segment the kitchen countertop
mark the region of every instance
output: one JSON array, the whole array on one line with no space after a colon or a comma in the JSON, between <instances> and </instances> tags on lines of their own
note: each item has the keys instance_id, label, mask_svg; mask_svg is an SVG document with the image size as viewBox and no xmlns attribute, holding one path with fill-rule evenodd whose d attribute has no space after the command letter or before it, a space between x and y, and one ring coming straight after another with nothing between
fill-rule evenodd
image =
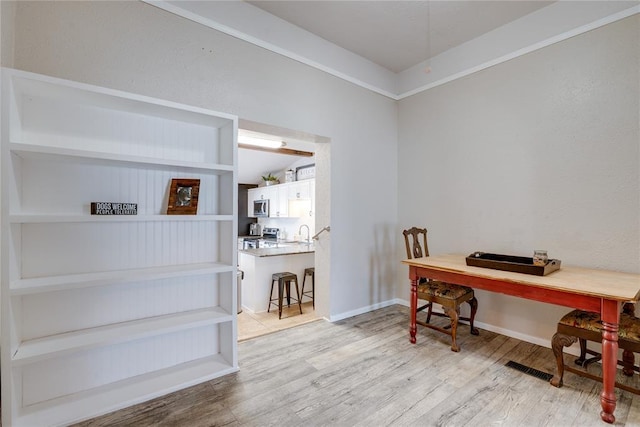
<instances>
[{"instance_id":1,"label":"kitchen countertop","mask_svg":"<svg viewBox=\"0 0 640 427\"><path fill-rule=\"evenodd\" d=\"M276 247L266 248L259 248L239 249L240 252L258 257L280 256L285 255L291 255L307 253L315 253L315 248L313 243L310 244L297 242L286 242L284 243L278 243Z\"/></svg>"}]
</instances>

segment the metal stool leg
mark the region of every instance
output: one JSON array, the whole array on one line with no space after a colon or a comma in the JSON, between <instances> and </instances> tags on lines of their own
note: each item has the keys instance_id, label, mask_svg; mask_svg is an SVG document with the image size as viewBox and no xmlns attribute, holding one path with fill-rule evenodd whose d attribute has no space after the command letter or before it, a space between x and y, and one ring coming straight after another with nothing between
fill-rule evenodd
<instances>
[{"instance_id":1,"label":"metal stool leg","mask_svg":"<svg viewBox=\"0 0 640 427\"><path fill-rule=\"evenodd\" d=\"M285 282L285 288L287 304L287 307L290 307L291 298L290 294L291 282L292 281L287 279L287 280L283 281Z\"/></svg>"},{"instance_id":2,"label":"metal stool leg","mask_svg":"<svg viewBox=\"0 0 640 427\"><path fill-rule=\"evenodd\" d=\"M301 289L301 296L304 296L304 292L306 280L306 277L307 275L305 270L305 274L303 276L303 281Z\"/></svg>"},{"instance_id":3,"label":"metal stool leg","mask_svg":"<svg viewBox=\"0 0 640 427\"><path fill-rule=\"evenodd\" d=\"M315 273L314 271L311 275L312 283L312 306L314 310L315 308Z\"/></svg>"},{"instance_id":4,"label":"metal stool leg","mask_svg":"<svg viewBox=\"0 0 640 427\"><path fill-rule=\"evenodd\" d=\"M269 296L268 308L267 312L270 312L270 308L272 304L273 299L273 295L274 283L276 281L272 280L271 283L270 298Z\"/></svg>"},{"instance_id":5,"label":"metal stool leg","mask_svg":"<svg viewBox=\"0 0 640 427\"><path fill-rule=\"evenodd\" d=\"M279 319L281 319L282 311L283 300L284 286L284 280L279 278L278 283L279 294L278 297Z\"/></svg>"},{"instance_id":6,"label":"metal stool leg","mask_svg":"<svg viewBox=\"0 0 640 427\"><path fill-rule=\"evenodd\" d=\"M312 288L311 293L312 302L312 306L315 310L315 273L312 271L308 271L311 269L305 269L305 272L303 278L303 283L301 289L301 296L305 296L305 290L306 278L307 276L311 276L311 284ZM308 297L308 290L306 293Z\"/></svg>"},{"instance_id":7,"label":"metal stool leg","mask_svg":"<svg viewBox=\"0 0 640 427\"><path fill-rule=\"evenodd\" d=\"M297 299L299 307L300 314L302 314L301 301L301 295L297 278L297 276L296 275L295 282L297 297Z\"/></svg>"}]
</instances>

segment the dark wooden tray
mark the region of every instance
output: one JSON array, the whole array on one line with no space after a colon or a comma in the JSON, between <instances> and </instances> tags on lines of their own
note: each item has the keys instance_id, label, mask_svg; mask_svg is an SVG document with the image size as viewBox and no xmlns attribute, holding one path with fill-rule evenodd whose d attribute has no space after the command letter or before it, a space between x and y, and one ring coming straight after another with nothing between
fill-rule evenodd
<instances>
[{"instance_id":1,"label":"dark wooden tray","mask_svg":"<svg viewBox=\"0 0 640 427\"><path fill-rule=\"evenodd\" d=\"M561 261L557 259L549 259L545 266L538 266L533 264L533 258L517 256L496 254L481 252L475 252L466 257L466 264L470 266L474 266L521 273L540 276L544 276L560 269Z\"/></svg>"}]
</instances>

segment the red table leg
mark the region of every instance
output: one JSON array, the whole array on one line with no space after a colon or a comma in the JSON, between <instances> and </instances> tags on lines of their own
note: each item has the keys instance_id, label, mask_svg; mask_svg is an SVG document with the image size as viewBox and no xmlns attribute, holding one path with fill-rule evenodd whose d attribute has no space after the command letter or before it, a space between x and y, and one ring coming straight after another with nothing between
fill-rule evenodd
<instances>
[{"instance_id":1,"label":"red table leg","mask_svg":"<svg viewBox=\"0 0 640 427\"><path fill-rule=\"evenodd\" d=\"M416 342L417 325L416 322L417 296L417 285L418 279L415 273L415 267L411 266L409 270L411 283L410 302L410 338L410 342L414 345Z\"/></svg>"},{"instance_id":2,"label":"red table leg","mask_svg":"<svg viewBox=\"0 0 640 427\"><path fill-rule=\"evenodd\" d=\"M614 389L616 374L616 370L618 351L618 338L620 303L616 301L608 300L602 300L601 317L603 326L602 335L602 359L603 381L603 388L601 394L601 403L602 411L600 415L602 420L608 423L615 423L614 411L616 406L616 399Z\"/></svg>"}]
</instances>

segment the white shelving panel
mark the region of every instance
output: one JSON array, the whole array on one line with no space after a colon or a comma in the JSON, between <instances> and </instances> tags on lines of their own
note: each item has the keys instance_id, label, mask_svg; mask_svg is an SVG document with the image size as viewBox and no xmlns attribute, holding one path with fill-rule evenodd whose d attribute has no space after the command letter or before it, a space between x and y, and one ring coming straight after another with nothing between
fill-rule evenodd
<instances>
[{"instance_id":1,"label":"white shelving panel","mask_svg":"<svg viewBox=\"0 0 640 427\"><path fill-rule=\"evenodd\" d=\"M1 308L2 420L3 426L62 425L86 419L238 370L236 270L237 262L237 117L155 99L9 69L2 69L2 122L1 169L2 175L0 247ZM172 178L201 179L197 215L165 215ZM137 216L91 216L90 202L137 203Z\"/></svg>"}]
</instances>

